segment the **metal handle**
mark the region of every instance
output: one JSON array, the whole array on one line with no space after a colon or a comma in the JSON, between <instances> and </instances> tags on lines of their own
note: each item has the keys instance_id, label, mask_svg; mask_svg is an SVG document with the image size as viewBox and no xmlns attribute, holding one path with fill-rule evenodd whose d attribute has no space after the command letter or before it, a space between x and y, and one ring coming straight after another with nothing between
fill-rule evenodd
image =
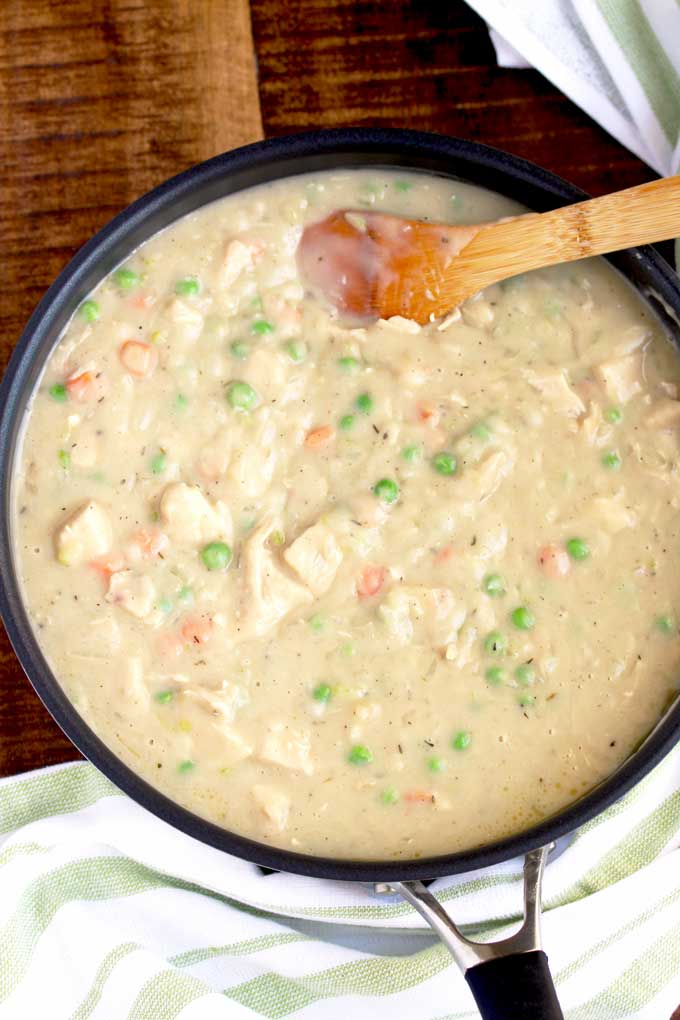
<instances>
[{"instance_id":1,"label":"metal handle","mask_svg":"<svg viewBox=\"0 0 680 1020\"><path fill-rule=\"evenodd\" d=\"M545 862L551 847L544 847L527 853L524 863L524 917L520 928L509 937L493 943L480 943L469 940L460 931L441 905L420 881L393 883L391 887L413 905L442 940L468 980L484 1020L563 1020L547 964L547 958L541 949L541 885Z\"/></svg>"}]
</instances>

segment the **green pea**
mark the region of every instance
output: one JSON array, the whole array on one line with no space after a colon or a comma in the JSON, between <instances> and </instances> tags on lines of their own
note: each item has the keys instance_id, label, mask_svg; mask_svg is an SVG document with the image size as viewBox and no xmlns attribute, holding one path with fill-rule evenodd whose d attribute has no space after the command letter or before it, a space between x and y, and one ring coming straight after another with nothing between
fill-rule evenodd
<instances>
[{"instance_id":1,"label":"green pea","mask_svg":"<svg viewBox=\"0 0 680 1020\"><path fill-rule=\"evenodd\" d=\"M522 694L517 698L517 702L519 706L523 708L532 707L535 703L536 699L535 696L528 694Z\"/></svg>"},{"instance_id":2,"label":"green pea","mask_svg":"<svg viewBox=\"0 0 680 1020\"><path fill-rule=\"evenodd\" d=\"M582 561L586 559L590 556L590 551L588 545L583 539L577 538L571 538L566 543L566 549L570 557L577 561Z\"/></svg>"},{"instance_id":3,"label":"green pea","mask_svg":"<svg viewBox=\"0 0 680 1020\"><path fill-rule=\"evenodd\" d=\"M187 759L179 763L178 768L178 772L181 774L185 774L191 772L195 767L195 762Z\"/></svg>"},{"instance_id":4,"label":"green pea","mask_svg":"<svg viewBox=\"0 0 680 1020\"><path fill-rule=\"evenodd\" d=\"M81 304L78 312L81 318L90 323L97 321L100 316L100 309L98 304L95 300L88 299Z\"/></svg>"},{"instance_id":5,"label":"green pea","mask_svg":"<svg viewBox=\"0 0 680 1020\"><path fill-rule=\"evenodd\" d=\"M473 437L483 440L488 440L491 435L491 431L487 424L481 422L476 424L471 428L470 433Z\"/></svg>"},{"instance_id":6,"label":"green pea","mask_svg":"<svg viewBox=\"0 0 680 1020\"><path fill-rule=\"evenodd\" d=\"M59 450L57 455L60 466L65 470L69 470L71 463L71 456L67 451L63 450Z\"/></svg>"},{"instance_id":7,"label":"green pea","mask_svg":"<svg viewBox=\"0 0 680 1020\"><path fill-rule=\"evenodd\" d=\"M533 614L527 607L517 607L511 614L511 619L514 626L521 630L529 630L533 628L535 624L535 619Z\"/></svg>"},{"instance_id":8,"label":"green pea","mask_svg":"<svg viewBox=\"0 0 680 1020\"><path fill-rule=\"evenodd\" d=\"M61 383L55 383L49 388L48 392L51 398L60 403L66 402L68 394L65 385Z\"/></svg>"},{"instance_id":9,"label":"green pea","mask_svg":"<svg viewBox=\"0 0 680 1020\"><path fill-rule=\"evenodd\" d=\"M392 787L388 787L383 790L380 795L380 799L382 804L389 806L396 804L399 798L397 791Z\"/></svg>"},{"instance_id":10,"label":"green pea","mask_svg":"<svg viewBox=\"0 0 680 1020\"><path fill-rule=\"evenodd\" d=\"M151 461L151 470L153 474L161 474L166 470L167 464L167 458L165 452L161 451L154 456Z\"/></svg>"},{"instance_id":11,"label":"green pea","mask_svg":"<svg viewBox=\"0 0 680 1020\"><path fill-rule=\"evenodd\" d=\"M397 484L394 480L387 478L382 478L373 486L373 493L381 502L389 504L395 503L399 496L399 488Z\"/></svg>"},{"instance_id":12,"label":"green pea","mask_svg":"<svg viewBox=\"0 0 680 1020\"><path fill-rule=\"evenodd\" d=\"M307 345L302 340L293 340L288 343L285 348L286 351L291 360L295 363L301 363L306 357L308 352Z\"/></svg>"},{"instance_id":13,"label":"green pea","mask_svg":"<svg viewBox=\"0 0 680 1020\"><path fill-rule=\"evenodd\" d=\"M189 402L187 397L183 393L178 393L175 398L174 405L176 409L181 411L186 409Z\"/></svg>"},{"instance_id":14,"label":"green pea","mask_svg":"<svg viewBox=\"0 0 680 1020\"><path fill-rule=\"evenodd\" d=\"M137 272L128 268L122 267L114 272L113 277L115 283L121 290L130 290L136 287L140 283L140 278Z\"/></svg>"},{"instance_id":15,"label":"green pea","mask_svg":"<svg viewBox=\"0 0 680 1020\"><path fill-rule=\"evenodd\" d=\"M606 421L612 424L617 424L621 421L623 416L622 412L619 408L615 407L611 407L605 411L604 416Z\"/></svg>"},{"instance_id":16,"label":"green pea","mask_svg":"<svg viewBox=\"0 0 680 1020\"><path fill-rule=\"evenodd\" d=\"M622 463L621 458L617 451L613 450L605 453L602 457L602 464L607 468L611 470L620 470Z\"/></svg>"},{"instance_id":17,"label":"green pea","mask_svg":"<svg viewBox=\"0 0 680 1020\"><path fill-rule=\"evenodd\" d=\"M421 447L415 444L404 447L401 452L401 455L404 460L408 462L414 462L420 459L422 454Z\"/></svg>"},{"instance_id":18,"label":"green pea","mask_svg":"<svg viewBox=\"0 0 680 1020\"><path fill-rule=\"evenodd\" d=\"M234 381L228 385L226 393L227 399L230 405L235 409L242 411L249 411L255 408L259 401L259 397L253 387L246 382L240 381Z\"/></svg>"},{"instance_id":19,"label":"green pea","mask_svg":"<svg viewBox=\"0 0 680 1020\"><path fill-rule=\"evenodd\" d=\"M493 631L488 634L484 640L484 647L487 653L492 654L503 654L507 649L507 640L504 634L498 631Z\"/></svg>"},{"instance_id":20,"label":"green pea","mask_svg":"<svg viewBox=\"0 0 680 1020\"><path fill-rule=\"evenodd\" d=\"M667 636L675 632L675 626L670 616L666 615L662 615L655 620L657 630Z\"/></svg>"},{"instance_id":21,"label":"green pea","mask_svg":"<svg viewBox=\"0 0 680 1020\"><path fill-rule=\"evenodd\" d=\"M192 586L184 585L180 590L178 594L178 599L183 602L189 602L193 601L193 591L191 587Z\"/></svg>"},{"instance_id":22,"label":"green pea","mask_svg":"<svg viewBox=\"0 0 680 1020\"><path fill-rule=\"evenodd\" d=\"M436 454L432 459L431 463L435 471L441 475L446 476L451 476L455 474L457 467L457 461L454 455L445 451Z\"/></svg>"},{"instance_id":23,"label":"green pea","mask_svg":"<svg viewBox=\"0 0 680 1020\"><path fill-rule=\"evenodd\" d=\"M173 609L173 604L171 599L165 597L160 599L157 605L158 610L168 615Z\"/></svg>"},{"instance_id":24,"label":"green pea","mask_svg":"<svg viewBox=\"0 0 680 1020\"><path fill-rule=\"evenodd\" d=\"M373 755L370 749L365 745L358 744L353 746L350 750L348 756L348 760L351 764L360 765L370 764L373 760Z\"/></svg>"},{"instance_id":25,"label":"green pea","mask_svg":"<svg viewBox=\"0 0 680 1020\"><path fill-rule=\"evenodd\" d=\"M313 698L317 701L324 703L329 702L332 696L332 690L330 686L324 682L315 687L313 694Z\"/></svg>"},{"instance_id":26,"label":"green pea","mask_svg":"<svg viewBox=\"0 0 680 1020\"><path fill-rule=\"evenodd\" d=\"M352 414L348 414L341 417L339 421L339 426L341 430L346 431L352 429L355 423L355 418Z\"/></svg>"},{"instance_id":27,"label":"green pea","mask_svg":"<svg viewBox=\"0 0 680 1020\"><path fill-rule=\"evenodd\" d=\"M193 296L198 294L200 290L200 285L198 279L195 277L186 277L177 281L175 285L175 293L182 296Z\"/></svg>"},{"instance_id":28,"label":"green pea","mask_svg":"<svg viewBox=\"0 0 680 1020\"><path fill-rule=\"evenodd\" d=\"M244 360L250 355L250 348L249 344L243 341L234 341L230 347L230 351L233 357L239 360Z\"/></svg>"},{"instance_id":29,"label":"green pea","mask_svg":"<svg viewBox=\"0 0 680 1020\"><path fill-rule=\"evenodd\" d=\"M438 756L432 756L427 761L427 767L430 772L440 773L446 770L446 761Z\"/></svg>"},{"instance_id":30,"label":"green pea","mask_svg":"<svg viewBox=\"0 0 680 1020\"><path fill-rule=\"evenodd\" d=\"M282 546L285 541L285 536L283 532L279 530L274 530L271 534L269 541L271 545L275 547Z\"/></svg>"},{"instance_id":31,"label":"green pea","mask_svg":"<svg viewBox=\"0 0 680 1020\"><path fill-rule=\"evenodd\" d=\"M356 646L351 642L347 642L341 646L340 651L343 656L348 657L352 657L356 655Z\"/></svg>"},{"instance_id":32,"label":"green pea","mask_svg":"<svg viewBox=\"0 0 680 1020\"><path fill-rule=\"evenodd\" d=\"M155 701L161 704L166 704L173 700L174 693L172 690L163 690L155 692L154 697Z\"/></svg>"},{"instance_id":33,"label":"green pea","mask_svg":"<svg viewBox=\"0 0 680 1020\"><path fill-rule=\"evenodd\" d=\"M369 393L362 393L356 398L355 405L358 410L367 415L373 411L374 407L374 401L372 397Z\"/></svg>"},{"instance_id":34,"label":"green pea","mask_svg":"<svg viewBox=\"0 0 680 1020\"><path fill-rule=\"evenodd\" d=\"M489 596L493 598L500 597L506 594L505 586L502 577L496 573L486 574L482 582L482 590Z\"/></svg>"},{"instance_id":35,"label":"green pea","mask_svg":"<svg viewBox=\"0 0 680 1020\"><path fill-rule=\"evenodd\" d=\"M530 686L534 684L536 679L536 673L530 664L520 664L515 671L515 676L518 683L522 686Z\"/></svg>"},{"instance_id":36,"label":"green pea","mask_svg":"<svg viewBox=\"0 0 680 1020\"><path fill-rule=\"evenodd\" d=\"M499 686L504 682L506 675L506 671L500 667L496 666L490 666L485 673L485 677L488 683L493 686Z\"/></svg>"},{"instance_id":37,"label":"green pea","mask_svg":"<svg viewBox=\"0 0 680 1020\"><path fill-rule=\"evenodd\" d=\"M272 323L265 319L258 319L251 324L251 334L261 336L274 332L274 327Z\"/></svg>"},{"instance_id":38,"label":"green pea","mask_svg":"<svg viewBox=\"0 0 680 1020\"><path fill-rule=\"evenodd\" d=\"M408 180L404 180L400 179L395 181L393 185L396 191L405 192L410 191L413 186L413 182Z\"/></svg>"},{"instance_id":39,"label":"green pea","mask_svg":"<svg viewBox=\"0 0 680 1020\"><path fill-rule=\"evenodd\" d=\"M472 737L469 731L461 730L456 733L453 738L451 744L455 750L462 751L468 748L471 743Z\"/></svg>"},{"instance_id":40,"label":"green pea","mask_svg":"<svg viewBox=\"0 0 680 1020\"><path fill-rule=\"evenodd\" d=\"M350 356L346 356L339 358L337 363L339 368L344 371L353 373L359 371L361 367L361 363L357 358Z\"/></svg>"},{"instance_id":41,"label":"green pea","mask_svg":"<svg viewBox=\"0 0 680 1020\"><path fill-rule=\"evenodd\" d=\"M312 631L316 633L322 632L325 628L325 621L324 617L320 614L314 614L309 620L309 625Z\"/></svg>"},{"instance_id":42,"label":"green pea","mask_svg":"<svg viewBox=\"0 0 680 1020\"><path fill-rule=\"evenodd\" d=\"M219 570L222 571L227 569L232 559L232 550L228 544L217 541L207 544L201 551L201 559L208 570L213 571Z\"/></svg>"}]
</instances>

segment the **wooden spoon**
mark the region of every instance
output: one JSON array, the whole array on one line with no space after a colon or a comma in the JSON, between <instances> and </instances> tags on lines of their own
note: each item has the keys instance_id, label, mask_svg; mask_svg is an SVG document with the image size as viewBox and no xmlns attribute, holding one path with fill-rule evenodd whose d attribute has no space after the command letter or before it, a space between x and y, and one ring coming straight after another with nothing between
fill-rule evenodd
<instances>
[{"instance_id":1,"label":"wooden spoon","mask_svg":"<svg viewBox=\"0 0 680 1020\"><path fill-rule=\"evenodd\" d=\"M494 283L534 269L680 236L680 176L674 176L541 214L529 214L479 225L456 226L411 220L376 212L336 211L323 220L305 228L298 249L298 260L303 279L320 292L342 313L359 318L403 316L423 324L445 315L471 296Z\"/></svg>"}]
</instances>

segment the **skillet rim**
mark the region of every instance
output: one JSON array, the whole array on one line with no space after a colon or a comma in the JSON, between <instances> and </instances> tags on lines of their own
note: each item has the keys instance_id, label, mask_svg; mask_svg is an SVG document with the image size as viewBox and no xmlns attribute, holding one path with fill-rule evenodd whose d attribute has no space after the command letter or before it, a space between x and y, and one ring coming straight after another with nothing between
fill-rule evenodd
<instances>
[{"instance_id":1,"label":"skillet rim","mask_svg":"<svg viewBox=\"0 0 680 1020\"><path fill-rule=\"evenodd\" d=\"M587 194L543 168L498 149L454 137L400 129L342 128L274 138L218 155L169 179L128 206L89 240L65 267L36 307L14 350L0 387L0 480L4 513L0 522L0 612L15 653L39 698L69 739L113 784L154 815L203 843L268 869L342 881L389 882L428 879L486 868L558 839L602 812L640 781L680 740L680 698L620 768L582 798L534 826L493 843L457 853L399 861L337 859L291 852L241 836L206 820L162 794L123 763L83 721L50 670L29 625L12 554L10 515L14 456L22 427L25 407L45 361L73 311L92 288L134 248L174 220L218 197L267 180L325 169L376 166L433 172L490 188L542 211L587 198ZM656 251L647 246L610 256L608 260L627 277L680 344L680 280Z\"/></svg>"}]
</instances>

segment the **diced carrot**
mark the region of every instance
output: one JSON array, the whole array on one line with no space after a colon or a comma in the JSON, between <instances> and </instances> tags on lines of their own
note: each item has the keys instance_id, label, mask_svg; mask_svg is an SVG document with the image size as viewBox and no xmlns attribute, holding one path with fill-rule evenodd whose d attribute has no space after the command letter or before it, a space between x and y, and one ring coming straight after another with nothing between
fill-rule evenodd
<instances>
[{"instance_id":1,"label":"diced carrot","mask_svg":"<svg viewBox=\"0 0 680 1020\"><path fill-rule=\"evenodd\" d=\"M434 803L432 791L423 790L419 790L412 790L404 792L404 800L410 803Z\"/></svg>"},{"instance_id":2,"label":"diced carrot","mask_svg":"<svg viewBox=\"0 0 680 1020\"><path fill-rule=\"evenodd\" d=\"M90 562L89 566L99 573L105 581L108 581L113 574L125 568L125 562L122 556L112 554L107 556L103 556Z\"/></svg>"},{"instance_id":3,"label":"diced carrot","mask_svg":"<svg viewBox=\"0 0 680 1020\"><path fill-rule=\"evenodd\" d=\"M86 371L67 380L65 384L68 393L71 398L80 402L87 400L92 394L95 378L95 373L91 371Z\"/></svg>"},{"instance_id":4,"label":"diced carrot","mask_svg":"<svg viewBox=\"0 0 680 1020\"><path fill-rule=\"evenodd\" d=\"M145 310L151 307L155 301L154 295L148 292L142 292L133 296L130 301L130 304L137 309L141 310Z\"/></svg>"},{"instance_id":5,"label":"diced carrot","mask_svg":"<svg viewBox=\"0 0 680 1020\"><path fill-rule=\"evenodd\" d=\"M167 632L159 636L157 643L158 653L165 659L177 658L185 650L186 642L180 634Z\"/></svg>"},{"instance_id":6,"label":"diced carrot","mask_svg":"<svg viewBox=\"0 0 680 1020\"><path fill-rule=\"evenodd\" d=\"M119 352L120 360L127 371L140 378L151 375L154 371L158 362L158 354L156 349L147 343L135 340L129 340L122 344Z\"/></svg>"},{"instance_id":7,"label":"diced carrot","mask_svg":"<svg viewBox=\"0 0 680 1020\"><path fill-rule=\"evenodd\" d=\"M158 555L165 549L168 544L168 537L162 532L156 529L140 529L133 537L126 550L128 557L134 560L139 558L148 559Z\"/></svg>"},{"instance_id":8,"label":"diced carrot","mask_svg":"<svg viewBox=\"0 0 680 1020\"><path fill-rule=\"evenodd\" d=\"M305 447L312 450L319 449L329 444L335 437L335 430L329 425L315 427L307 433L304 443Z\"/></svg>"},{"instance_id":9,"label":"diced carrot","mask_svg":"<svg viewBox=\"0 0 680 1020\"><path fill-rule=\"evenodd\" d=\"M455 556L455 549L453 545L449 544L437 550L435 554L435 562L440 565L448 562Z\"/></svg>"},{"instance_id":10,"label":"diced carrot","mask_svg":"<svg viewBox=\"0 0 680 1020\"><path fill-rule=\"evenodd\" d=\"M379 593L384 586L388 576L388 572L385 567L373 565L367 565L363 569L356 586L358 596L362 598L371 597Z\"/></svg>"},{"instance_id":11,"label":"diced carrot","mask_svg":"<svg viewBox=\"0 0 680 1020\"><path fill-rule=\"evenodd\" d=\"M192 644L204 644L210 639L213 627L212 622L209 618L201 617L191 617L182 625L181 634L185 642Z\"/></svg>"},{"instance_id":12,"label":"diced carrot","mask_svg":"<svg viewBox=\"0 0 680 1020\"><path fill-rule=\"evenodd\" d=\"M417 413L418 419L422 422L435 427L438 424L440 415L438 409L430 403L420 403L417 408Z\"/></svg>"},{"instance_id":13,"label":"diced carrot","mask_svg":"<svg viewBox=\"0 0 680 1020\"><path fill-rule=\"evenodd\" d=\"M566 550L555 544L548 544L540 549L538 555L538 562L540 567L547 576L554 579L565 576L570 570L570 561Z\"/></svg>"}]
</instances>

